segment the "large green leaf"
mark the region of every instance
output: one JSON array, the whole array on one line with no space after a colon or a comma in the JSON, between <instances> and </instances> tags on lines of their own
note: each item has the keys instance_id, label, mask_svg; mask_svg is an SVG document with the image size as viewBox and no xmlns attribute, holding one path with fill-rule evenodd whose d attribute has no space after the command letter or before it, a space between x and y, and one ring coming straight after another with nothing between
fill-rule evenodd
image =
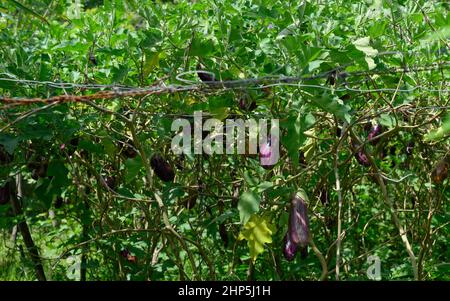
<instances>
[{"instance_id":1,"label":"large green leaf","mask_svg":"<svg viewBox=\"0 0 450 301\"><path fill-rule=\"evenodd\" d=\"M251 215L259 211L259 207L261 199L259 195L252 191L246 191L241 194L241 195L239 199L238 206L238 208L240 216L240 220L241 224L245 224L250 219Z\"/></svg>"},{"instance_id":2,"label":"large green leaf","mask_svg":"<svg viewBox=\"0 0 450 301\"><path fill-rule=\"evenodd\" d=\"M327 92L324 92L320 97L316 97L312 98L312 102L325 111L334 114L338 118L344 121L350 122L350 113L351 108L343 103L337 96L334 96Z\"/></svg>"},{"instance_id":3,"label":"large green leaf","mask_svg":"<svg viewBox=\"0 0 450 301\"><path fill-rule=\"evenodd\" d=\"M273 242L271 236L273 232L272 228L268 221L264 217L260 217L256 215L252 215L241 231L238 238L240 240L247 239L247 243L250 250L250 256L254 263L256 260L258 255L264 251L264 244Z\"/></svg>"},{"instance_id":4,"label":"large green leaf","mask_svg":"<svg viewBox=\"0 0 450 301\"><path fill-rule=\"evenodd\" d=\"M424 138L425 141L434 141L439 140L449 135L450 135L450 113L448 113L441 126L438 128L429 132Z\"/></svg>"},{"instance_id":5,"label":"large green leaf","mask_svg":"<svg viewBox=\"0 0 450 301\"><path fill-rule=\"evenodd\" d=\"M128 158L125 163L126 171L126 182L130 182L136 177L143 166L142 158L139 156L138 156L134 158Z\"/></svg>"},{"instance_id":6,"label":"large green leaf","mask_svg":"<svg viewBox=\"0 0 450 301\"><path fill-rule=\"evenodd\" d=\"M378 53L378 51L370 46L369 44L370 42L370 38L368 37L363 37L365 38L361 38L353 42L353 44L356 48L357 49L365 53L367 55L365 56L370 56L372 57L377 55Z\"/></svg>"},{"instance_id":7,"label":"large green leaf","mask_svg":"<svg viewBox=\"0 0 450 301\"><path fill-rule=\"evenodd\" d=\"M193 39L190 50L190 55L194 56L205 57L206 57L213 52L214 46L213 42L211 40L207 39L201 39L197 37Z\"/></svg>"},{"instance_id":8,"label":"large green leaf","mask_svg":"<svg viewBox=\"0 0 450 301\"><path fill-rule=\"evenodd\" d=\"M15 137L9 134L0 133L0 145L3 145L6 151L10 154L12 154L17 146L20 139L18 138L20 137Z\"/></svg>"},{"instance_id":9,"label":"large green leaf","mask_svg":"<svg viewBox=\"0 0 450 301\"><path fill-rule=\"evenodd\" d=\"M287 134L282 137L282 143L286 148L288 152L290 158L296 167L299 163L299 149L306 139L304 133L315 121L314 116L311 114L296 113L296 114L289 116L286 122L282 123L282 126L287 129Z\"/></svg>"}]
</instances>

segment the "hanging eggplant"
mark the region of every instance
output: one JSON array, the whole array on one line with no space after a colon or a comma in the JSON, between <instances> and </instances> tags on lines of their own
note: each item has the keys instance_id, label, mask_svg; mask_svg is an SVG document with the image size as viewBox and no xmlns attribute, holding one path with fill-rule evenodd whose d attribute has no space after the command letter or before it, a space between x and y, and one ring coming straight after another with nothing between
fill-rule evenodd
<instances>
[{"instance_id":1,"label":"hanging eggplant","mask_svg":"<svg viewBox=\"0 0 450 301\"><path fill-rule=\"evenodd\" d=\"M303 192L299 192L294 195L291 200L291 206L289 215L288 230L285 236L284 241L284 248L283 252L285 257L288 261L293 260L297 251L300 250L302 259L307 256L307 248L310 242L309 221L307 213L307 207L305 201L306 196Z\"/></svg>"},{"instance_id":2,"label":"hanging eggplant","mask_svg":"<svg viewBox=\"0 0 450 301\"><path fill-rule=\"evenodd\" d=\"M175 175L173 168L171 167L169 163L162 158L159 154L156 154L152 156L151 161L151 166L155 173L162 181L167 182L173 182Z\"/></svg>"},{"instance_id":3,"label":"hanging eggplant","mask_svg":"<svg viewBox=\"0 0 450 301\"><path fill-rule=\"evenodd\" d=\"M293 243L289 235L289 232L287 232L284 238L284 246L283 253L285 257L288 261L292 261L294 258L296 254L297 250L297 245Z\"/></svg>"},{"instance_id":4,"label":"hanging eggplant","mask_svg":"<svg viewBox=\"0 0 450 301\"><path fill-rule=\"evenodd\" d=\"M352 140L351 141L351 146L352 150L354 153L355 158L358 162L359 163L364 166L370 166L370 163L368 158L366 154L365 155L364 147L360 147L360 144Z\"/></svg>"},{"instance_id":5,"label":"hanging eggplant","mask_svg":"<svg viewBox=\"0 0 450 301\"><path fill-rule=\"evenodd\" d=\"M370 166L370 163L364 151L360 151L355 154L356 161L357 160L361 165L366 166Z\"/></svg>"},{"instance_id":6,"label":"hanging eggplant","mask_svg":"<svg viewBox=\"0 0 450 301\"><path fill-rule=\"evenodd\" d=\"M374 138L381 134L383 130L383 128L381 124L377 124L373 126L372 126L368 135L368 140L372 145L376 145L379 142L380 138Z\"/></svg>"},{"instance_id":7,"label":"hanging eggplant","mask_svg":"<svg viewBox=\"0 0 450 301\"><path fill-rule=\"evenodd\" d=\"M203 71L205 68L202 64L198 63L196 69L197 67L197 74L200 79L204 82L209 83L207 82L212 82L216 81L215 78L214 74L210 73L212 72Z\"/></svg>"},{"instance_id":8,"label":"hanging eggplant","mask_svg":"<svg viewBox=\"0 0 450 301\"><path fill-rule=\"evenodd\" d=\"M327 207L329 203L329 199L328 190L326 188L322 188L320 192L320 200L323 206Z\"/></svg>"},{"instance_id":9,"label":"hanging eggplant","mask_svg":"<svg viewBox=\"0 0 450 301\"><path fill-rule=\"evenodd\" d=\"M243 111L252 111L256 109L257 107L256 101L249 99L240 98L239 103L239 108Z\"/></svg>"},{"instance_id":10,"label":"hanging eggplant","mask_svg":"<svg viewBox=\"0 0 450 301\"><path fill-rule=\"evenodd\" d=\"M309 220L307 214L307 209L306 205L304 201L299 194L295 194L291 201L291 211L289 217L289 234L292 241L299 246L304 247L309 244Z\"/></svg>"}]
</instances>

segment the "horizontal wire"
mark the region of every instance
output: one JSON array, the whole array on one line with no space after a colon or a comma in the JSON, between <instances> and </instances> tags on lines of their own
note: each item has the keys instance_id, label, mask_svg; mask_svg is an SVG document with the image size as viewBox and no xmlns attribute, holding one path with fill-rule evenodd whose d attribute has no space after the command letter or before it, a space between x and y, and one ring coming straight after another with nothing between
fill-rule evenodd
<instances>
[{"instance_id":1,"label":"horizontal wire","mask_svg":"<svg viewBox=\"0 0 450 301\"><path fill-rule=\"evenodd\" d=\"M31 85L44 85L49 86L55 88L68 89L73 88L100 89L109 88L113 89L115 88L127 90L136 89L136 87L130 86L121 85L99 84L83 84L67 82L56 82L48 81L28 80L13 78L0 78L0 81L5 81ZM9 75L11 74L5 73L0 73L0 75Z\"/></svg>"},{"instance_id":2,"label":"horizontal wire","mask_svg":"<svg viewBox=\"0 0 450 301\"><path fill-rule=\"evenodd\" d=\"M220 81L198 82L185 79L182 77L190 74L202 72L210 74L210 72L202 70L188 71L176 75L177 79L186 85L170 85L160 84L142 88L138 87L134 88L119 86L106 85L101 87L112 87L113 90L104 90L93 94L81 95L70 95L66 94L47 98L30 98L10 97L0 96L0 102L8 104L0 108L5 109L12 107L34 103L65 102L84 102L99 99L111 99L129 97L145 96L146 95L194 91L206 93L219 90L223 91L239 89L261 89L278 86L290 86L300 88L310 88L341 92L346 91L362 93L389 92L412 92L416 90L420 90L429 92L448 93L450 89L444 89L432 88L421 85L409 88L388 88L364 89L349 87L346 78L355 74L367 76L369 74L377 74L373 72L370 73L358 71L351 73L339 71L344 67L339 67L314 76L306 77L293 77L277 76L224 81ZM409 72L429 70L435 70L437 66L441 69L450 66L450 64L446 63L423 66L417 66L414 68L392 69L389 72ZM326 85L306 84L300 83L306 80L310 80L320 78L328 78L327 83L331 76L335 78L344 79L344 82L336 85ZM38 81L29 81L23 81L35 84L42 83ZM58 85L58 83L48 82L43 82L46 84L53 84ZM70 85L73 83L62 83L62 85ZM92 87L97 85L85 85ZM380 70L379 71L386 72L386 70ZM445 83L440 84L447 86ZM82 87L83 85L75 84Z\"/></svg>"},{"instance_id":3,"label":"horizontal wire","mask_svg":"<svg viewBox=\"0 0 450 301\"><path fill-rule=\"evenodd\" d=\"M110 99L128 97L132 97L155 94L171 93L193 91L204 92L222 90L244 89L244 87L222 87L217 85L213 86L203 83L198 85L180 86L173 85L165 86L154 86L147 88L140 88L127 91L102 91L94 94L77 96L75 95L65 95L55 96L48 98L20 98L0 97L0 102L9 103L20 105L35 103L58 102L80 102L97 99ZM296 83L297 84L280 82L279 83L268 84L251 88L245 87L245 89L262 89L277 86L289 86L301 88L313 88L332 91L341 92L346 91L362 93L389 92L412 92L416 90L420 90L430 92L449 93L450 89L444 89L430 88L420 85L406 89L396 88L358 89L346 86L341 88L337 88L330 86L312 85Z\"/></svg>"},{"instance_id":4,"label":"horizontal wire","mask_svg":"<svg viewBox=\"0 0 450 301\"><path fill-rule=\"evenodd\" d=\"M248 85L254 85L259 83L263 83L267 81L278 81L287 83L294 82L305 81L328 78L332 75L344 77L362 76L391 73L401 73L418 72L435 70L439 70L443 67L450 67L450 62L445 62L440 64L434 63L429 65L398 68L392 68L384 70L370 70L347 72L341 71L345 66L332 69L313 76L305 76L295 77L279 75L280 76L266 76L258 78L254 78L235 80L205 82L208 84L213 85L223 85L227 87L231 86ZM39 80L28 80L13 78L0 78L0 81L6 81L31 85L46 85L55 88L67 89L74 88L97 89L109 89L129 91L143 88L123 85L99 84L83 84L67 82L37 81ZM202 70L183 71L174 77L179 81L189 85L198 84L201 82L183 78L183 76L191 74L196 75L200 73L208 74L214 76L213 72ZM12 75L7 73L0 73L2 75Z\"/></svg>"}]
</instances>

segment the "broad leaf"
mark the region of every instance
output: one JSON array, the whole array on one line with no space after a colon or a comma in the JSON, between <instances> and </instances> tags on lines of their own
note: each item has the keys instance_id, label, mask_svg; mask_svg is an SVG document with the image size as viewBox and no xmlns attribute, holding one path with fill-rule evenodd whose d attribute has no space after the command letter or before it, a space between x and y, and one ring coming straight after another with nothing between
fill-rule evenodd
<instances>
[{"instance_id":1,"label":"broad leaf","mask_svg":"<svg viewBox=\"0 0 450 301\"><path fill-rule=\"evenodd\" d=\"M256 215L252 215L248 222L244 226L239 235L238 239L241 240L246 239L247 243L250 250L250 256L253 262L255 262L258 255L264 251L264 244L272 242L272 237L273 229L269 223L264 217L260 217Z\"/></svg>"},{"instance_id":2,"label":"broad leaf","mask_svg":"<svg viewBox=\"0 0 450 301\"><path fill-rule=\"evenodd\" d=\"M240 216L240 220L241 224L245 224L250 219L251 215L259 211L259 207L261 199L260 198L257 194L251 191L245 191L240 197L238 204L238 208Z\"/></svg>"},{"instance_id":3,"label":"broad leaf","mask_svg":"<svg viewBox=\"0 0 450 301\"><path fill-rule=\"evenodd\" d=\"M442 125L437 129L430 131L424 138L425 141L434 141L439 140L450 134L450 112L446 117Z\"/></svg>"},{"instance_id":4,"label":"broad leaf","mask_svg":"<svg viewBox=\"0 0 450 301\"><path fill-rule=\"evenodd\" d=\"M351 108L347 105L343 104L341 100L336 96L331 95L325 91L321 97L315 98L312 99L313 103L322 109L328 112L332 113L338 118L344 121L350 122L350 115L349 113Z\"/></svg>"}]
</instances>

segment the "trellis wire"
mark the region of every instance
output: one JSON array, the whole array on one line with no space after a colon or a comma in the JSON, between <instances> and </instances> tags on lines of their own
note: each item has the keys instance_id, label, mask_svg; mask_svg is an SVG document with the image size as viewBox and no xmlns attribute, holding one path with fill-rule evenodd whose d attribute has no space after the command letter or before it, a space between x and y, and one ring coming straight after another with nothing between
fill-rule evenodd
<instances>
[{"instance_id":1,"label":"trellis wire","mask_svg":"<svg viewBox=\"0 0 450 301\"><path fill-rule=\"evenodd\" d=\"M17 105L26 105L31 103L62 102L73 102L98 99L108 99L139 96L155 94L171 93L189 91L206 91L245 89L262 89L277 86L292 86L300 88L311 88L335 91L341 92L346 91L364 93L387 92L412 92L419 89L428 92L449 93L450 89L427 88L426 86L420 85L409 88L389 88L367 89L360 89L348 86L345 78L356 76L365 76L397 72L414 72L436 70L441 70L450 66L449 61L441 64L433 64L424 66L406 67L402 69L395 69L364 71L346 72L341 71L342 66L313 76L303 77L271 76L267 77L221 81L201 82L185 79L184 76L191 74L205 73L213 75L211 72L202 70L187 71L177 74L176 79L186 85L179 85L173 84L167 85L161 84L144 88L119 85L84 84L51 82L47 81L26 80L6 78L0 78L0 81L10 81L22 84L37 85L45 85L56 88L67 89L71 88L100 89L112 89L110 90L105 90L89 95L63 95L46 98L12 98L4 96L0 97L0 102L9 103L13 103ZM321 85L311 84L304 84L301 82L325 78L330 78L330 75L342 81L337 87Z\"/></svg>"},{"instance_id":2,"label":"trellis wire","mask_svg":"<svg viewBox=\"0 0 450 301\"><path fill-rule=\"evenodd\" d=\"M428 65L399 68L392 68L384 70L369 70L349 72L344 72L340 71L344 67L340 67L312 76L302 77L272 76L267 76L259 78L244 79L238 80L220 81L219 84L223 84L226 86L230 86L234 85L238 86L256 84L260 82L276 80L287 82L293 82L313 80L323 78L327 78L335 72L338 77L340 75L349 77L391 73L401 73L418 72L435 70L439 70L443 67L450 67L450 61L438 64L436 63ZM37 85L46 85L53 88L69 89L72 88L95 89L114 89L118 91L122 90L126 91L138 89L138 87L122 85L100 84L84 84L65 82L39 81L37 80L28 80L13 78L6 78L2 77L0 81L8 81L22 84ZM189 85L196 84L200 82L184 79L183 76L189 74L195 74L202 73L211 75L215 74L205 70L195 70L178 73L175 77L179 81ZM7 73L0 73L0 75L11 75ZM214 82L209 83L214 85Z\"/></svg>"}]
</instances>

